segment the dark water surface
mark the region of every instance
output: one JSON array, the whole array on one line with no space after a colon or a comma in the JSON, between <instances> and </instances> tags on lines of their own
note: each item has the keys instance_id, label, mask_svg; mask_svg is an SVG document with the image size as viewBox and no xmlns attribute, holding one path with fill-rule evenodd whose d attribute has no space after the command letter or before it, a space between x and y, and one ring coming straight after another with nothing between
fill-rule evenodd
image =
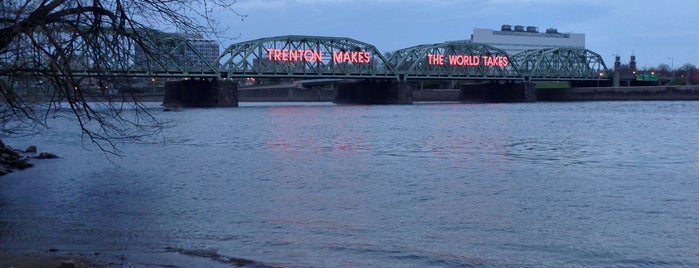
<instances>
[{"instance_id":1,"label":"dark water surface","mask_svg":"<svg viewBox=\"0 0 699 268\"><path fill-rule=\"evenodd\" d=\"M155 142L121 145L126 157L109 160L88 143L84 150L77 129L58 122L40 136L4 140L19 149L35 143L41 151L56 152L62 159L35 161L36 167L0 178L0 252L42 252L52 248L73 254L101 253L98 257L127 266L231 266L246 262L231 257L255 261L252 266L299 267L576 267L699 266L699 102L592 102L580 103L474 104L421 104L402 106L343 106L328 104L246 104L234 109L188 109L181 112L158 113L158 117L176 122Z\"/></svg>"}]
</instances>

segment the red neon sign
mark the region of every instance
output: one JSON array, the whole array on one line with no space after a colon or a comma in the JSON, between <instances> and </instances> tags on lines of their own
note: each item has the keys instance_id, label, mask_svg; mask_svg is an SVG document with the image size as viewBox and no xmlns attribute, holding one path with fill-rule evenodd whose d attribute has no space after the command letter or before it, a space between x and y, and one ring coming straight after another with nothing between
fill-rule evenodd
<instances>
[{"instance_id":1,"label":"red neon sign","mask_svg":"<svg viewBox=\"0 0 699 268\"><path fill-rule=\"evenodd\" d=\"M478 66L480 63L480 57L473 55L450 55L448 56L450 65L459 66Z\"/></svg>"},{"instance_id":2,"label":"red neon sign","mask_svg":"<svg viewBox=\"0 0 699 268\"><path fill-rule=\"evenodd\" d=\"M509 59L505 56L482 56L484 63L485 66L505 67L509 65Z\"/></svg>"},{"instance_id":3,"label":"red neon sign","mask_svg":"<svg viewBox=\"0 0 699 268\"><path fill-rule=\"evenodd\" d=\"M313 62L322 62L323 60L321 51L309 50L295 50L279 49L275 49L267 48L268 60L273 61L278 61L287 62L289 61L294 62L298 61Z\"/></svg>"},{"instance_id":4,"label":"red neon sign","mask_svg":"<svg viewBox=\"0 0 699 268\"><path fill-rule=\"evenodd\" d=\"M340 51L342 52L333 52L333 61L336 63L348 62L351 63L369 63L371 60L371 54L368 52L355 51L353 52L344 52Z\"/></svg>"},{"instance_id":5,"label":"red neon sign","mask_svg":"<svg viewBox=\"0 0 699 268\"><path fill-rule=\"evenodd\" d=\"M444 55L440 54L428 54L427 57L428 57L428 61L430 65L444 65Z\"/></svg>"},{"instance_id":6,"label":"red neon sign","mask_svg":"<svg viewBox=\"0 0 699 268\"><path fill-rule=\"evenodd\" d=\"M480 65L492 67L505 67L509 65L509 59L505 56L489 56L467 55L448 55L445 59L445 55L441 54L427 54L428 65L438 65L461 66L478 66Z\"/></svg>"},{"instance_id":7,"label":"red neon sign","mask_svg":"<svg viewBox=\"0 0 699 268\"><path fill-rule=\"evenodd\" d=\"M267 48L267 59L271 61L288 62L323 62L323 52L316 50L299 50L279 49ZM338 51L340 52L332 52L332 59L334 63L340 63L367 64L371 62L371 52L356 51L350 52Z\"/></svg>"}]
</instances>

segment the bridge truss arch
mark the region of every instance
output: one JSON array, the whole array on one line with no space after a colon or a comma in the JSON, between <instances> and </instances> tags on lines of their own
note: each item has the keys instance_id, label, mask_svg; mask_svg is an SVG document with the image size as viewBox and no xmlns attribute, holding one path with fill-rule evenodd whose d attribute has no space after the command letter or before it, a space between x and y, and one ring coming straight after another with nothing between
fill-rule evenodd
<instances>
[{"instance_id":1,"label":"bridge truss arch","mask_svg":"<svg viewBox=\"0 0 699 268\"><path fill-rule=\"evenodd\" d=\"M131 29L118 33L109 28L98 29L103 33L99 37L86 40L84 32L92 29L78 28L51 28L20 36L11 42L15 49L0 60L0 72L12 69L22 71L16 75L50 75L101 78L118 77L219 77L218 63L213 62L217 56L206 58L188 38L152 29L142 28ZM43 47L32 46L32 41L47 44ZM11 65L30 67L28 68L15 68ZM63 68L56 68L59 64Z\"/></svg>"},{"instance_id":2,"label":"bridge truss arch","mask_svg":"<svg viewBox=\"0 0 699 268\"><path fill-rule=\"evenodd\" d=\"M223 62L220 70L226 78L263 78L267 77L272 78L286 77L293 78L379 78L398 79L398 76L391 66L387 65L387 60L375 46L351 38L290 35L264 38L233 44L226 49L219 58L219 62Z\"/></svg>"},{"instance_id":3,"label":"bridge truss arch","mask_svg":"<svg viewBox=\"0 0 699 268\"><path fill-rule=\"evenodd\" d=\"M215 60L217 56L205 55L206 52L202 51L202 45L215 46L219 45L214 41L194 38L182 35L170 33L165 33L154 30L139 30L140 39L134 42L134 68L129 69L128 74L132 76L180 77L205 77L216 78L220 76L219 65ZM199 41L201 44L194 44Z\"/></svg>"},{"instance_id":4,"label":"bridge truss arch","mask_svg":"<svg viewBox=\"0 0 699 268\"><path fill-rule=\"evenodd\" d=\"M419 45L395 51L389 59L389 64L402 74L402 80L425 79L468 80L523 80L516 66L509 58L505 51L489 45L483 44L459 41L434 44Z\"/></svg>"},{"instance_id":5,"label":"bridge truss arch","mask_svg":"<svg viewBox=\"0 0 699 268\"><path fill-rule=\"evenodd\" d=\"M602 58L599 54L587 49L563 48L534 49L521 51L511 56L512 60L516 62L521 73L526 79L531 81L536 80L589 80L610 79L609 72Z\"/></svg>"}]
</instances>

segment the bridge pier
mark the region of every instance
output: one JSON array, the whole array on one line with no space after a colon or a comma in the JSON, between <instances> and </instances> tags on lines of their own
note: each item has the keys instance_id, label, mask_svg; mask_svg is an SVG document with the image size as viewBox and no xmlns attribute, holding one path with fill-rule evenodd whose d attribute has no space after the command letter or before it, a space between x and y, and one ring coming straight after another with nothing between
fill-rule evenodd
<instances>
[{"instance_id":1,"label":"bridge pier","mask_svg":"<svg viewBox=\"0 0 699 268\"><path fill-rule=\"evenodd\" d=\"M370 80L364 80L341 82L336 85L336 94L334 102L340 104L413 104L412 96L413 84L408 82L392 80L380 80L372 79Z\"/></svg>"},{"instance_id":2,"label":"bridge pier","mask_svg":"<svg viewBox=\"0 0 699 268\"><path fill-rule=\"evenodd\" d=\"M493 82L482 84L467 84L461 86L459 100L466 102L535 102L537 99L536 90L536 86L534 83L526 82L513 82L509 81L503 83L497 82Z\"/></svg>"},{"instance_id":3,"label":"bridge pier","mask_svg":"<svg viewBox=\"0 0 699 268\"><path fill-rule=\"evenodd\" d=\"M168 107L238 107L237 84L231 81L189 79L180 81L169 81L165 83L163 106Z\"/></svg>"}]
</instances>

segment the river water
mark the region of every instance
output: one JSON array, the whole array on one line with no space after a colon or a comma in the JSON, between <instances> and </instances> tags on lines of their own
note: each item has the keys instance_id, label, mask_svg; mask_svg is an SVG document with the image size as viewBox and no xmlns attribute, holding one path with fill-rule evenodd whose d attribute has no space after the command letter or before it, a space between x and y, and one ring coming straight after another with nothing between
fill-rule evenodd
<instances>
[{"instance_id":1,"label":"river water","mask_svg":"<svg viewBox=\"0 0 699 268\"><path fill-rule=\"evenodd\" d=\"M699 267L699 102L586 102L574 103L468 104L446 103L422 103L399 106L241 103L239 108L189 109L179 112L162 112L155 103L152 110L161 120L173 122L155 142L122 144L123 158L107 157L88 142L82 144L77 128L56 121L41 135L3 140L20 149L32 144L63 157L55 160L36 160L33 168L0 177L0 251L15 253L57 251L64 254L88 256L128 267L159 267L170 265L185 267L227 267L244 264L253 267L631 267L643 266Z\"/></svg>"}]
</instances>

